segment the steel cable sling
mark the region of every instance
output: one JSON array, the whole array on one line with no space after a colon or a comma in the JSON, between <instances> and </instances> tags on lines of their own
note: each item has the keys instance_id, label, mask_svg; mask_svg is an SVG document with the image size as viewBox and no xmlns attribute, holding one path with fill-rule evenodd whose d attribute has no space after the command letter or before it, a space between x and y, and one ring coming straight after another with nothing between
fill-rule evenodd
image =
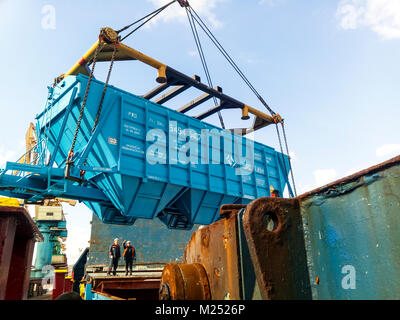
<instances>
[{"instance_id":1,"label":"steel cable sling","mask_svg":"<svg viewBox=\"0 0 400 320\"><path fill-rule=\"evenodd\" d=\"M174 0L154 11L141 18L126 26L117 31L116 30L117 34L119 34L124 31L128 29L139 22L147 18L149 18L147 20L142 23L137 27L126 35L121 39L121 42L127 38L140 28L147 23L156 16L172 4L179 0Z\"/></svg>"},{"instance_id":2,"label":"steel cable sling","mask_svg":"<svg viewBox=\"0 0 400 320\"><path fill-rule=\"evenodd\" d=\"M186 2L181 0L173 0L160 8L143 17L124 27L117 31L117 35L118 34L128 29L134 25L147 18L147 19L137 27L122 38L121 41L125 40L128 37L160 13L172 4L177 1L182 7L186 6ZM197 47L206 76L208 83L211 88L213 87L212 82L205 57L203 52L198 34L192 16L192 22L190 18L188 10L186 10L188 18ZM225 130L225 125L220 111L218 111L219 120L220 120L221 125ZM217 101L215 97L213 97L215 105L217 105Z\"/></svg>"},{"instance_id":3,"label":"steel cable sling","mask_svg":"<svg viewBox=\"0 0 400 320\"><path fill-rule=\"evenodd\" d=\"M193 19L193 15L188 8L189 7L185 7L185 8L189 22L192 32L198 51L208 83L210 88L213 88L213 85L208 67L205 57L197 30L196 26ZM218 114L219 120L223 129L225 129L225 125L220 111L218 111ZM217 106L218 105L216 97L213 96L213 98L215 106Z\"/></svg>"},{"instance_id":4,"label":"steel cable sling","mask_svg":"<svg viewBox=\"0 0 400 320\"><path fill-rule=\"evenodd\" d=\"M193 25L195 20L197 23L229 63L247 85L253 92L259 100L265 107L269 111L272 116L275 116L276 114L265 101L241 70L234 61L221 44L216 38L207 26L196 12L190 5L187 0L183 0L179 1L179 2L183 8L184 6L187 12L189 12L192 19ZM288 158L289 170L290 170L293 187L294 195L297 196L297 193L294 178L293 169L291 163L291 159L289 150L287 140L284 124L284 120L281 119L282 130L287 154ZM280 148L282 157L282 161L284 166L285 171L288 172L286 165L286 162L284 158L284 153L278 125L278 120L275 118L274 120Z\"/></svg>"}]
</instances>

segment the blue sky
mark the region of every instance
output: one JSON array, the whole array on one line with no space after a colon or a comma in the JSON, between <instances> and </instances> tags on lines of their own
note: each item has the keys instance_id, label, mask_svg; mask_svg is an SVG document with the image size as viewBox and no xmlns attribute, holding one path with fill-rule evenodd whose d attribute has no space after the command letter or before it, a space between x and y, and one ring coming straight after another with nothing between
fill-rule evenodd
<instances>
[{"instance_id":1,"label":"blue sky","mask_svg":"<svg viewBox=\"0 0 400 320\"><path fill-rule=\"evenodd\" d=\"M191 4L208 23L216 36L273 109L285 118L290 149L293 153L293 163L297 189L301 193L400 154L400 85L400 0L301 0L192 0ZM159 0L113 1L0 0L0 36L3 42L0 58L2 76L0 80L0 164L7 160L15 160L24 151L24 135L29 124L44 107L47 89L55 77L67 71L96 40L100 27L109 26L117 29L157 8L166 1ZM198 74L205 79L183 8L175 4L152 24L127 39L125 43L189 75ZM207 40L203 36L202 41L214 83L223 87L224 92L263 111L265 109ZM142 94L155 85L155 71L133 61L115 64L111 83L133 93ZM86 246L89 235L90 212L81 204L74 208L66 207L70 239L67 245L71 259L75 259L77 248ZM255 140L278 148L275 129L271 126L255 134ZM238 112L227 111L222 113L229 128L242 126ZM47 18L46 4L55 9L55 28L46 28ZM104 79L108 64L98 67L97 78ZM167 106L175 108L186 102L183 98ZM210 122L219 124L215 116Z\"/></svg>"}]
</instances>

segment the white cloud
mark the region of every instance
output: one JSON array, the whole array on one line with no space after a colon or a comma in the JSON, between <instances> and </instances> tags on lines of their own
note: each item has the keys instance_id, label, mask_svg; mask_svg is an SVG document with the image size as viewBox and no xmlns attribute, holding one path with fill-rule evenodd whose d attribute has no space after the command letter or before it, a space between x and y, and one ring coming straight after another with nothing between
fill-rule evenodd
<instances>
[{"instance_id":1,"label":"white cloud","mask_svg":"<svg viewBox=\"0 0 400 320\"><path fill-rule=\"evenodd\" d=\"M203 20L206 19L210 23L212 27L217 28L222 26L224 24L217 17L215 13L215 9L218 4L226 2L231 0L190 0L190 4L197 13ZM180 7L177 2L166 9L153 20L158 20L169 21L173 20L181 22L187 21L186 9ZM171 1L169 0L146 0L149 2L153 3L156 8L159 8Z\"/></svg>"},{"instance_id":2,"label":"white cloud","mask_svg":"<svg viewBox=\"0 0 400 320\"><path fill-rule=\"evenodd\" d=\"M400 154L400 144L386 144L376 149L376 155L379 157L392 156Z\"/></svg>"},{"instance_id":3,"label":"white cloud","mask_svg":"<svg viewBox=\"0 0 400 320\"><path fill-rule=\"evenodd\" d=\"M334 181L336 179L337 175L337 173L335 169L319 169L314 171L314 175L316 186L320 187Z\"/></svg>"},{"instance_id":4,"label":"white cloud","mask_svg":"<svg viewBox=\"0 0 400 320\"><path fill-rule=\"evenodd\" d=\"M385 39L389 39L400 38L400 1L396 0L342 0L339 4L337 11L337 17L340 21L339 23L341 28L346 29L355 29L363 26L368 27Z\"/></svg>"}]
</instances>

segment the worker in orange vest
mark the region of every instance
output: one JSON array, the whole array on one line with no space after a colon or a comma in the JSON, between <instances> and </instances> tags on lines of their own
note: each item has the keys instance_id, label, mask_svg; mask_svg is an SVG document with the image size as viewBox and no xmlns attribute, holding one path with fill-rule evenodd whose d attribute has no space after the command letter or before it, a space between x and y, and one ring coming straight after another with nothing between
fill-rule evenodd
<instances>
[{"instance_id":1,"label":"worker in orange vest","mask_svg":"<svg viewBox=\"0 0 400 320\"><path fill-rule=\"evenodd\" d=\"M126 265L126 275L128 275L128 268L130 272L130 275L132 275L132 271L133 261L136 260L136 253L135 248L131 245L131 241L128 241L124 240L123 243L124 250L123 255Z\"/></svg>"}]
</instances>

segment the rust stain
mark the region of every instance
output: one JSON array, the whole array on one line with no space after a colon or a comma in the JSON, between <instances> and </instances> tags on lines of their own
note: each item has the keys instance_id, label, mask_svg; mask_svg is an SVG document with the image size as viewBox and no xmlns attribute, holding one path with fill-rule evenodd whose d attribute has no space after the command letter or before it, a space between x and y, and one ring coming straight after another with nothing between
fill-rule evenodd
<instances>
[{"instance_id":1,"label":"rust stain","mask_svg":"<svg viewBox=\"0 0 400 320\"><path fill-rule=\"evenodd\" d=\"M223 241L223 243L226 250L227 248L229 239L231 238L231 234L224 234L222 239Z\"/></svg>"},{"instance_id":2,"label":"rust stain","mask_svg":"<svg viewBox=\"0 0 400 320\"><path fill-rule=\"evenodd\" d=\"M213 299L220 300L224 298L226 292L230 292L231 297L235 299L240 299L240 286L239 284L240 274L238 262L239 261L237 244L237 224L236 226L237 215L233 212L211 225L207 226L195 231L185 250L185 263L199 263L204 266L210 283L211 293Z\"/></svg>"},{"instance_id":3,"label":"rust stain","mask_svg":"<svg viewBox=\"0 0 400 320\"><path fill-rule=\"evenodd\" d=\"M221 206L219 214L221 216L228 216L232 214L237 214L241 209L246 208L246 205L240 204L225 204Z\"/></svg>"},{"instance_id":4,"label":"rust stain","mask_svg":"<svg viewBox=\"0 0 400 320\"><path fill-rule=\"evenodd\" d=\"M208 228L206 229L205 230L201 232L201 242L204 247L207 248L209 247L210 231Z\"/></svg>"},{"instance_id":5,"label":"rust stain","mask_svg":"<svg viewBox=\"0 0 400 320\"><path fill-rule=\"evenodd\" d=\"M299 201L295 199L269 198L259 198L248 205L244 214L243 221L243 225L247 241L252 262L262 298L266 300L273 299L305 299L310 298L311 292L309 286L308 273L304 243L301 228L302 223L299 208ZM268 224L270 220L274 221L274 227L271 229Z\"/></svg>"}]
</instances>

